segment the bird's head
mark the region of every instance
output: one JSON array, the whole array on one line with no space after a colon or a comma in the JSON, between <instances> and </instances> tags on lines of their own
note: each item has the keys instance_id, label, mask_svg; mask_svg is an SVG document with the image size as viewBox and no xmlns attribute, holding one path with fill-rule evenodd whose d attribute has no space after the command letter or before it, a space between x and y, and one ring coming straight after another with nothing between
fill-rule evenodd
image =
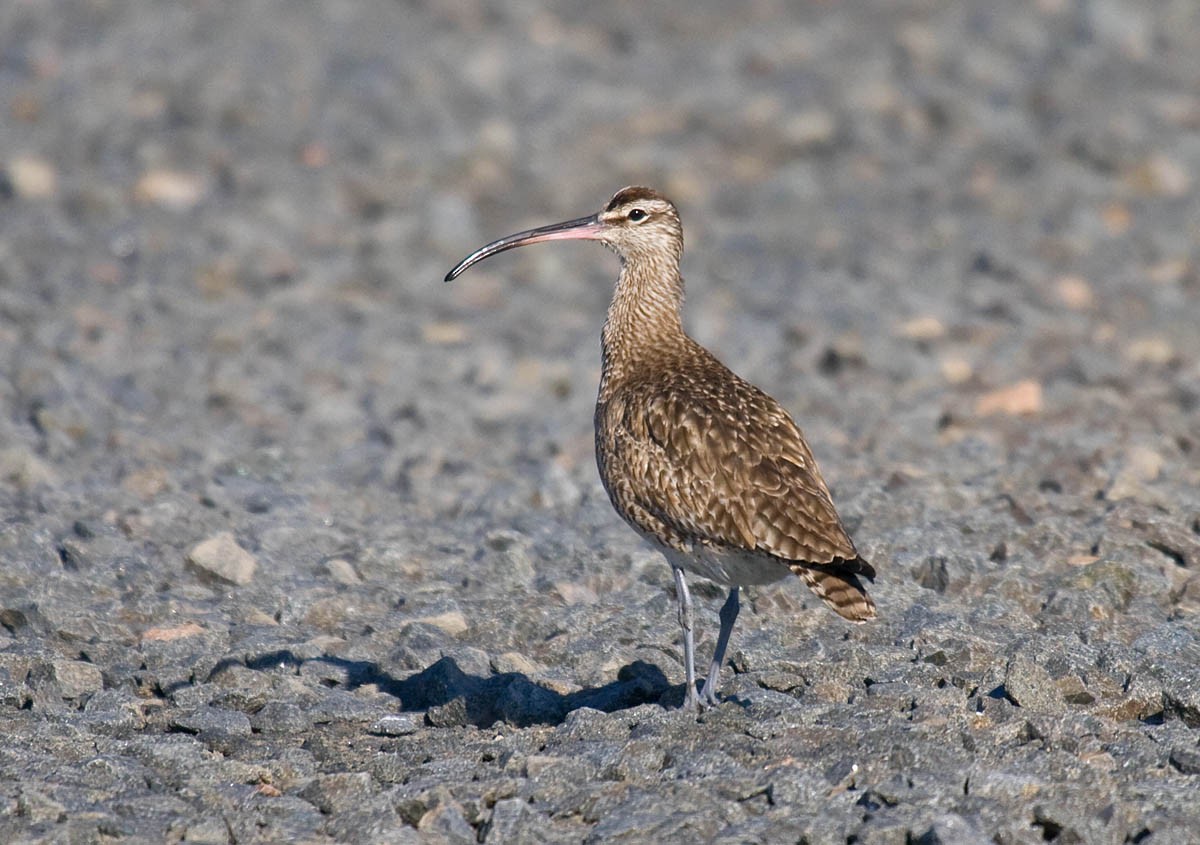
<instances>
[{"instance_id":1,"label":"bird's head","mask_svg":"<svg viewBox=\"0 0 1200 845\"><path fill-rule=\"evenodd\" d=\"M517 233L485 245L468 256L446 275L445 281L451 281L472 265L492 255L517 247L550 240L587 239L600 241L616 252L625 262L643 260L657 264L665 261L677 266L682 253L683 243L681 222L674 204L654 189L632 186L619 190L601 211L593 215Z\"/></svg>"}]
</instances>

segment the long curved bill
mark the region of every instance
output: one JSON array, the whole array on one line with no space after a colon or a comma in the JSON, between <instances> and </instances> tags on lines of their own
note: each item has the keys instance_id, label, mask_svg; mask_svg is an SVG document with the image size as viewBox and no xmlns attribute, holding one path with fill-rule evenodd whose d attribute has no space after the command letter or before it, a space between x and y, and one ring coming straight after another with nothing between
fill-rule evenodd
<instances>
[{"instance_id":1,"label":"long curved bill","mask_svg":"<svg viewBox=\"0 0 1200 845\"><path fill-rule=\"evenodd\" d=\"M483 246L466 257L446 275L444 281L449 282L456 278L472 265L495 254L521 246L545 241L565 239L600 239L603 228L596 214L585 217L540 227L510 235Z\"/></svg>"}]
</instances>

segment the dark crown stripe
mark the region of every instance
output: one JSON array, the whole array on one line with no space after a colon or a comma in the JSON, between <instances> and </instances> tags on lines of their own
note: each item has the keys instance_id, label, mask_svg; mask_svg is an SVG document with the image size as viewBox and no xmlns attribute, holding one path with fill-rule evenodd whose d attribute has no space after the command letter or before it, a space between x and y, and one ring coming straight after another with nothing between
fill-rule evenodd
<instances>
[{"instance_id":1,"label":"dark crown stripe","mask_svg":"<svg viewBox=\"0 0 1200 845\"><path fill-rule=\"evenodd\" d=\"M614 195L606 207L605 211L611 211L625 203L646 200L666 200L663 196L654 190L646 187L638 186L632 186L621 189Z\"/></svg>"}]
</instances>

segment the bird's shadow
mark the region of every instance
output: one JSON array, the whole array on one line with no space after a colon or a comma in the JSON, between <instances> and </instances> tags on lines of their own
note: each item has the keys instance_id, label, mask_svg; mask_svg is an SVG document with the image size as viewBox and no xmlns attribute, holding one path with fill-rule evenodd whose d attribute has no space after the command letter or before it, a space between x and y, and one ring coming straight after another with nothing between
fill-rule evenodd
<instances>
[{"instance_id":1,"label":"bird's shadow","mask_svg":"<svg viewBox=\"0 0 1200 845\"><path fill-rule=\"evenodd\" d=\"M284 665L298 672L305 663L320 662L337 669L337 675L345 680L337 684L350 691L369 684L397 699L403 712L425 711L428 724L446 727L469 724L484 728L501 721L520 727L561 724L570 712L584 707L611 713L652 702L677 707L683 700L683 686L670 684L660 668L639 659L620 668L616 680L604 685L563 694L536 683L522 673L510 672L481 677L464 672L453 657L445 656L413 675L398 679L371 661L360 661L325 655L303 659L286 648L244 662L228 657L213 668L210 678L237 663L253 670L277 670Z\"/></svg>"}]
</instances>

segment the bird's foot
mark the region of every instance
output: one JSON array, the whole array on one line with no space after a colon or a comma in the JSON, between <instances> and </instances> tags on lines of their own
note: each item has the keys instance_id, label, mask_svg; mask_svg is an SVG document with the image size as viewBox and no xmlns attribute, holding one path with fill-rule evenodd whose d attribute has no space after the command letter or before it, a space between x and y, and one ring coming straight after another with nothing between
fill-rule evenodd
<instances>
[{"instance_id":1,"label":"bird's foot","mask_svg":"<svg viewBox=\"0 0 1200 845\"><path fill-rule=\"evenodd\" d=\"M697 714L720 704L715 689L706 683L698 694L695 686L689 687L680 709L686 712Z\"/></svg>"}]
</instances>

